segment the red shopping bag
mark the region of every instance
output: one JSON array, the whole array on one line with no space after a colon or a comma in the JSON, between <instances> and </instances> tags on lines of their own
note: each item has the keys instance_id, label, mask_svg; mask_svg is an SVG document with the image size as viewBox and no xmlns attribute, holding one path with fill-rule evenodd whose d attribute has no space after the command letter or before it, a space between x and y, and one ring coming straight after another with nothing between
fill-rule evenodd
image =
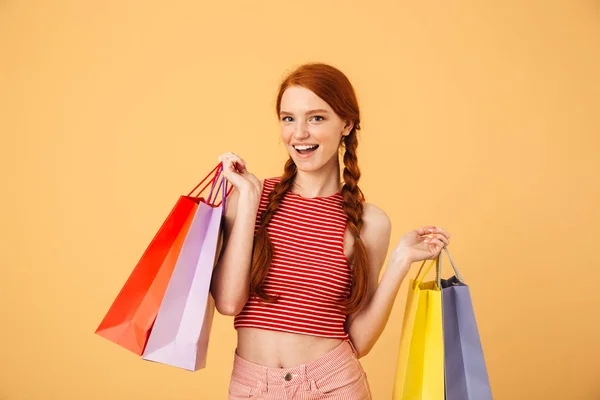
<instances>
[{"instance_id":1,"label":"red shopping bag","mask_svg":"<svg viewBox=\"0 0 600 400\"><path fill-rule=\"evenodd\" d=\"M199 196L211 185L211 192L215 185L215 181L222 167L221 162L186 196L181 196L147 248L113 302L97 329L95 333L141 356L147 343L150 331L155 320L184 241L200 201L206 201ZM203 184L212 174L212 178L196 196L192 196L195 190Z\"/></svg>"}]
</instances>

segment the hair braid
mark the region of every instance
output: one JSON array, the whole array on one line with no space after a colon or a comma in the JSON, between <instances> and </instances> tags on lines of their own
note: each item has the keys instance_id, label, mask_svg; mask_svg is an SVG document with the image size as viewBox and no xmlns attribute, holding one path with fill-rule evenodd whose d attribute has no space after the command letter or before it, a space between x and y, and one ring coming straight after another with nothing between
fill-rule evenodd
<instances>
[{"instance_id":1,"label":"hair braid","mask_svg":"<svg viewBox=\"0 0 600 400\"><path fill-rule=\"evenodd\" d=\"M297 167L290 157L285 165L284 172L280 181L276 184L268 196L268 204L266 209L261 216L261 221L260 226L254 238L254 245L250 275L250 293L255 294L261 299L271 303L276 300L277 296L269 296L265 291L263 287L273 256L273 247L267 229L267 227L280 205L286 192L291 189L295 177L297 172Z\"/></svg>"},{"instance_id":2,"label":"hair braid","mask_svg":"<svg viewBox=\"0 0 600 400\"><path fill-rule=\"evenodd\" d=\"M356 130L360 129L357 123L349 135L343 138L343 142L345 149L343 160L345 168L343 172L344 184L341 192L344 199L343 207L348 219L347 226L354 239L352 262L353 278L351 286L351 292L345 304L347 313L350 314L358 310L364 301L366 292L368 287L368 257L366 249L360 235L363 224L362 214L363 210L364 195L358 186L358 182L361 176L356 153L358 143Z\"/></svg>"}]
</instances>

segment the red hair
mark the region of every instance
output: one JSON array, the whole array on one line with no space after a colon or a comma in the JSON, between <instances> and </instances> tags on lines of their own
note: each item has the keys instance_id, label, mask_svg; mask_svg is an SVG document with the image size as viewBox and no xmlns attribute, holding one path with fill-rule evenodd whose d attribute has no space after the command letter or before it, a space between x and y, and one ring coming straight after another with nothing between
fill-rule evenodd
<instances>
[{"instance_id":1,"label":"red hair","mask_svg":"<svg viewBox=\"0 0 600 400\"><path fill-rule=\"evenodd\" d=\"M341 119L354 123L352 130L340 143L340 150L344 149L343 161L344 165L343 175L344 183L341 192L344 200L343 207L347 217L347 226L354 239L352 262L352 277L351 292L344 304L347 314L355 313L361 306L366 296L368 284L368 259L365 245L359 237L363 224L362 220L364 196L357 184L361 175L358 165L356 150L358 145L357 132L360 128L360 117L358 103L353 87L347 77L339 70L332 66L322 63L308 63L297 68L286 77L280 86L276 107L276 113L279 118L282 95L289 86L299 86L309 89L326 102ZM267 227L272 217L276 212L286 192L290 190L297 172L296 166L291 157L286 162L281 179L269 194L267 207L261 217L261 224L255 236L250 277L250 293L268 302L275 301L276 297L268 296L263 287L273 256L273 248L268 234Z\"/></svg>"}]
</instances>

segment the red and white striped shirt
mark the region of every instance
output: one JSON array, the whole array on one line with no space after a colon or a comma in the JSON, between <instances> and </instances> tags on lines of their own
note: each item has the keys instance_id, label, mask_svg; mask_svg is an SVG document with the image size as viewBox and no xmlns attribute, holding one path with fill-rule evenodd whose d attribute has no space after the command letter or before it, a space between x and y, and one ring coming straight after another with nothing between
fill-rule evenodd
<instances>
[{"instance_id":1,"label":"red and white striped shirt","mask_svg":"<svg viewBox=\"0 0 600 400\"><path fill-rule=\"evenodd\" d=\"M251 296L243 309L234 319L234 328L249 327L348 340L349 336L344 328L345 316L340 302L349 296L352 274L344 252L344 236L347 220L343 207L343 198L340 192L327 197L305 198L295 193L287 192L267 228L274 250L273 260L264 284L265 291L270 295L280 295L274 303L264 302L255 296ZM265 179L256 221L255 233L260 225L260 219L267 206L269 194L280 177Z\"/></svg>"}]
</instances>

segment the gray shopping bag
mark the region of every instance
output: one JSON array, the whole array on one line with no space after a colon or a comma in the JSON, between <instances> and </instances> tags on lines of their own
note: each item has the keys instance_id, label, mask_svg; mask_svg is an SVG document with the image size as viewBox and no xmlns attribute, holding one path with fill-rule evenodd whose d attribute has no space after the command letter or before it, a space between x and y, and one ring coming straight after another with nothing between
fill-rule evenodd
<instances>
[{"instance_id":1,"label":"gray shopping bag","mask_svg":"<svg viewBox=\"0 0 600 400\"><path fill-rule=\"evenodd\" d=\"M447 249L443 247L456 274L449 279L442 279L439 272L437 277L439 286L442 290L443 330L444 341L445 367L445 400L485 400L492 399L491 389L482 347L475 316L469 288L465 283L460 273L456 267ZM440 253L439 260L440 266L437 270L441 272L441 262L442 256Z\"/></svg>"}]
</instances>

